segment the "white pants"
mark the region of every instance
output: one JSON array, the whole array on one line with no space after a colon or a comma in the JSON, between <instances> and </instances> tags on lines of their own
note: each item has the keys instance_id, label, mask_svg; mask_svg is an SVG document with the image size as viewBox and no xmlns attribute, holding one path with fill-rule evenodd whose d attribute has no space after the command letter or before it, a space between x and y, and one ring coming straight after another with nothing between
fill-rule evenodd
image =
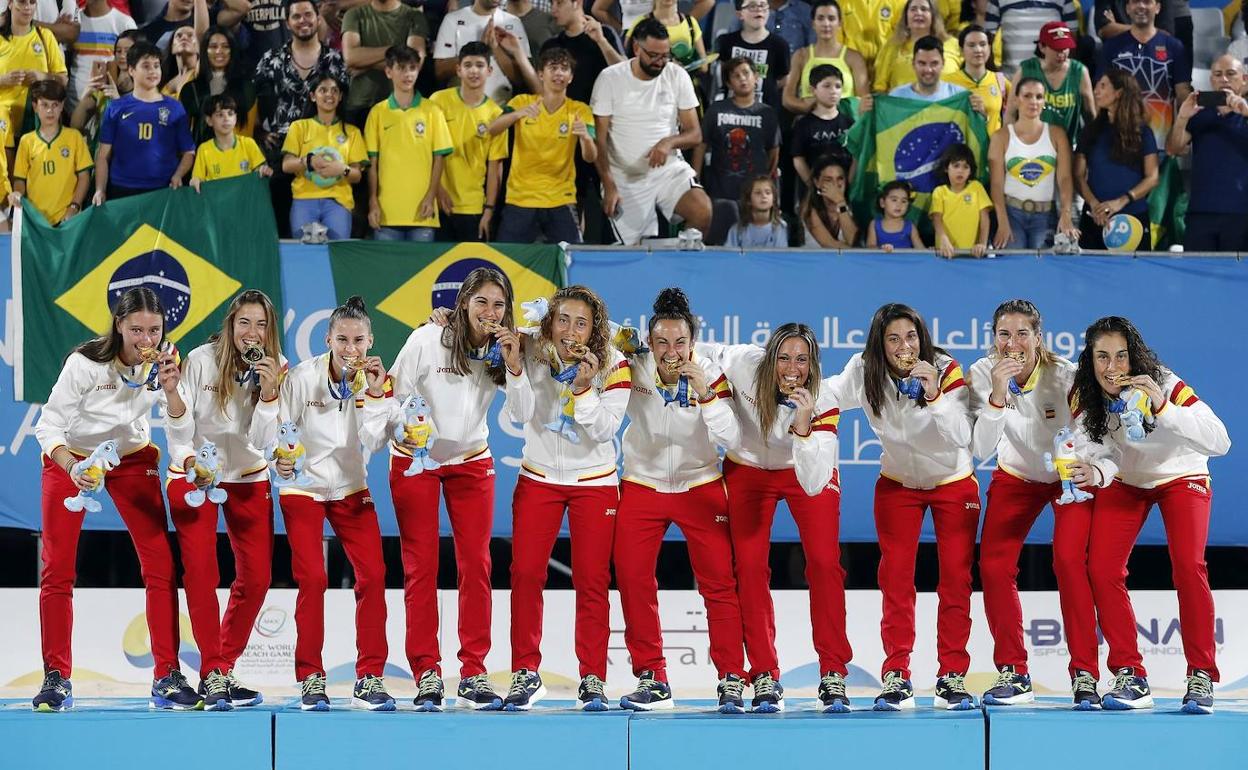
<instances>
[{"instance_id":1,"label":"white pants","mask_svg":"<svg viewBox=\"0 0 1248 770\"><path fill-rule=\"evenodd\" d=\"M622 176L616 176L616 184L620 199L620 209L617 215L610 218L618 243L625 245L636 245L644 238L658 235L657 207L670 221L680 200L690 189L701 189L693 169L681 159L671 158L662 166L651 169L643 177L627 180Z\"/></svg>"}]
</instances>

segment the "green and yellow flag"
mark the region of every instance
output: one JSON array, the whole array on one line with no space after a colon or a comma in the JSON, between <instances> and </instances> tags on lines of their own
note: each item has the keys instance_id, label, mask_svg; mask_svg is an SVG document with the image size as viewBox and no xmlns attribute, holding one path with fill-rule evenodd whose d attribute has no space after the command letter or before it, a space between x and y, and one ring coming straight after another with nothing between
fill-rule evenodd
<instances>
[{"instance_id":1,"label":"green and yellow flag","mask_svg":"<svg viewBox=\"0 0 1248 770\"><path fill-rule=\"evenodd\" d=\"M263 290L281 311L282 301L277 233L266 181L250 175L202 185L202 195L189 188L157 191L92 207L55 228L25 199L12 239L15 349L14 356L15 400L45 402L69 352L84 340L105 333L111 325L111 308L124 291L137 286L151 287L164 303L166 332L184 354L220 329L228 302L243 288Z\"/></svg>"},{"instance_id":2,"label":"green and yellow flag","mask_svg":"<svg viewBox=\"0 0 1248 770\"><path fill-rule=\"evenodd\" d=\"M889 181L900 179L910 182L916 193L913 211L926 212L932 191L937 185L937 164L944 150L954 143L967 144L978 159L979 180L987 186L988 175L987 162L988 137L985 118L970 108L970 92L965 92L937 102L929 102L885 95L875 97L873 110L860 115L847 136L846 148L855 159L857 171L851 185L850 196L858 222L870 222L877 214L877 189Z\"/></svg>"},{"instance_id":3,"label":"green and yellow flag","mask_svg":"<svg viewBox=\"0 0 1248 770\"><path fill-rule=\"evenodd\" d=\"M338 241L329 243L330 263L338 302L359 294L369 306L375 342L372 352L386 361L393 361L413 328L425 322L435 307L453 307L461 284L473 269L491 266L506 274L511 281L516 302L514 312L517 323L523 323L520 303L539 297L548 297L567 283L565 255L559 246L475 243L413 243L366 241Z\"/></svg>"}]
</instances>

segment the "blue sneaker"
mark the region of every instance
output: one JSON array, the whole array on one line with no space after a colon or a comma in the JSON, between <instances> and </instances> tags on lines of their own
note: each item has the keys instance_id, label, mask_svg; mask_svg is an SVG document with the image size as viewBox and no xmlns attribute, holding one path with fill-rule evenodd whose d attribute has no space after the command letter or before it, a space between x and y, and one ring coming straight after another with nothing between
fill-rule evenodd
<instances>
[{"instance_id":1,"label":"blue sneaker","mask_svg":"<svg viewBox=\"0 0 1248 770\"><path fill-rule=\"evenodd\" d=\"M752 682L753 696L750 709L752 713L779 713L785 711L785 706L782 685L772 677L770 673L765 672L755 676Z\"/></svg>"},{"instance_id":2,"label":"blue sneaker","mask_svg":"<svg viewBox=\"0 0 1248 770\"><path fill-rule=\"evenodd\" d=\"M473 676L461 678L457 690L457 705L462 708L469 708L473 710L500 710L503 706L503 699L492 689L487 675L483 673Z\"/></svg>"},{"instance_id":3,"label":"blue sneaker","mask_svg":"<svg viewBox=\"0 0 1248 770\"><path fill-rule=\"evenodd\" d=\"M1135 669L1131 667L1124 667L1117 670L1111 690L1105 694L1102 705L1105 710L1132 710L1152 708L1154 704L1149 685L1146 678L1135 674Z\"/></svg>"},{"instance_id":4,"label":"blue sneaker","mask_svg":"<svg viewBox=\"0 0 1248 770\"><path fill-rule=\"evenodd\" d=\"M262 692L244 686L232 669L226 676L229 684L229 697L231 705L235 707L248 707L258 705L263 702Z\"/></svg>"},{"instance_id":5,"label":"blue sneaker","mask_svg":"<svg viewBox=\"0 0 1248 770\"><path fill-rule=\"evenodd\" d=\"M61 712L73 709L72 685L69 679L63 678L58 670L53 670L46 673L39 692L32 700L32 710L39 712Z\"/></svg>"},{"instance_id":6,"label":"blue sneaker","mask_svg":"<svg viewBox=\"0 0 1248 770\"><path fill-rule=\"evenodd\" d=\"M965 674L948 673L938 678L935 689L933 706L937 709L952 710L971 710L976 708L974 698L967 690L965 684Z\"/></svg>"},{"instance_id":7,"label":"blue sneaker","mask_svg":"<svg viewBox=\"0 0 1248 770\"><path fill-rule=\"evenodd\" d=\"M229 697L229 679L218 669L214 669L202 678L197 693L202 699L204 703L204 709L208 711L230 711L233 707Z\"/></svg>"},{"instance_id":8,"label":"blue sneaker","mask_svg":"<svg viewBox=\"0 0 1248 770\"><path fill-rule=\"evenodd\" d=\"M1035 696L1029 674L1018 674L1013 665L1003 665L1000 669L999 675L994 686L985 692L983 696L983 704L988 705L1014 705L1034 702Z\"/></svg>"},{"instance_id":9,"label":"blue sneaker","mask_svg":"<svg viewBox=\"0 0 1248 770\"><path fill-rule=\"evenodd\" d=\"M718 712L724 714L741 714L745 712L743 694L746 680L735 674L729 673L719 683L717 688L718 700Z\"/></svg>"},{"instance_id":10,"label":"blue sneaker","mask_svg":"<svg viewBox=\"0 0 1248 770\"><path fill-rule=\"evenodd\" d=\"M1213 714L1213 683L1209 674L1202 670L1194 670L1191 676L1187 677L1186 683L1187 691L1182 702L1182 712L1190 714Z\"/></svg>"},{"instance_id":11,"label":"blue sneaker","mask_svg":"<svg viewBox=\"0 0 1248 770\"><path fill-rule=\"evenodd\" d=\"M911 681L905 678L900 671L889 671L884 673L884 687L874 702L873 711L897 711L915 709L915 699L913 687Z\"/></svg>"},{"instance_id":12,"label":"blue sneaker","mask_svg":"<svg viewBox=\"0 0 1248 770\"><path fill-rule=\"evenodd\" d=\"M418 692L414 700L415 710L419 712L442 712L445 691L443 682L436 669L428 669L420 676L418 682Z\"/></svg>"},{"instance_id":13,"label":"blue sneaker","mask_svg":"<svg viewBox=\"0 0 1248 770\"><path fill-rule=\"evenodd\" d=\"M507 695L503 701L503 709L507 711L528 711L548 693L538 672L525 669L520 669L513 673L512 681Z\"/></svg>"},{"instance_id":14,"label":"blue sneaker","mask_svg":"<svg viewBox=\"0 0 1248 770\"><path fill-rule=\"evenodd\" d=\"M351 707L364 710L388 712L397 710L394 699L387 694L382 677L371 674L367 674L355 682Z\"/></svg>"},{"instance_id":15,"label":"blue sneaker","mask_svg":"<svg viewBox=\"0 0 1248 770\"><path fill-rule=\"evenodd\" d=\"M1073 710L1084 711L1101 710L1103 701L1097 691L1097 679L1090 672L1083 670L1076 670L1076 675L1072 680Z\"/></svg>"},{"instance_id":16,"label":"blue sneaker","mask_svg":"<svg viewBox=\"0 0 1248 770\"><path fill-rule=\"evenodd\" d=\"M171 670L166 676L153 682L149 704L149 708L180 711L200 710L204 709L204 701L196 691L190 687L186 677L178 670Z\"/></svg>"},{"instance_id":17,"label":"blue sneaker","mask_svg":"<svg viewBox=\"0 0 1248 770\"><path fill-rule=\"evenodd\" d=\"M843 675L837 672L830 671L822 675L818 690L818 696L823 713L847 713L851 711L849 698L847 697L845 680Z\"/></svg>"},{"instance_id":18,"label":"blue sneaker","mask_svg":"<svg viewBox=\"0 0 1248 770\"><path fill-rule=\"evenodd\" d=\"M582 679L578 689L578 700L582 711L592 712L607 711L609 707L609 702L605 693L605 682L593 674L588 674Z\"/></svg>"},{"instance_id":19,"label":"blue sneaker","mask_svg":"<svg viewBox=\"0 0 1248 770\"><path fill-rule=\"evenodd\" d=\"M670 686L667 682L656 679L653 671L644 671L640 673L637 687L635 691L622 697L619 704L622 709L640 711L667 710L673 709L675 705Z\"/></svg>"},{"instance_id":20,"label":"blue sneaker","mask_svg":"<svg viewBox=\"0 0 1248 770\"><path fill-rule=\"evenodd\" d=\"M300 708L304 711L315 711L322 712L330 710L330 701L326 692L326 678L324 674L312 673L301 682L301 701Z\"/></svg>"}]
</instances>

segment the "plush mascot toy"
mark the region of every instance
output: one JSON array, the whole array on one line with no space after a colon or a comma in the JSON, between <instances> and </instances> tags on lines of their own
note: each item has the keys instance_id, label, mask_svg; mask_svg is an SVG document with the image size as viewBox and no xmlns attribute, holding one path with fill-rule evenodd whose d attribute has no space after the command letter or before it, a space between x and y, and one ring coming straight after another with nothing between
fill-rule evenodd
<instances>
[{"instance_id":1,"label":"plush mascot toy","mask_svg":"<svg viewBox=\"0 0 1248 770\"><path fill-rule=\"evenodd\" d=\"M431 422L431 409L423 397L417 394L411 394L403 401L404 424L395 428L394 438L397 443L411 450L412 462L404 472L404 476L415 476L427 470L437 470L442 465L430 457L430 450L437 441L437 433Z\"/></svg>"},{"instance_id":2,"label":"plush mascot toy","mask_svg":"<svg viewBox=\"0 0 1248 770\"><path fill-rule=\"evenodd\" d=\"M1073 482L1070 465L1078 460L1075 449L1074 435L1069 427L1062 427L1054 437L1054 453L1044 452L1044 460L1046 469L1057 473L1062 486L1062 493L1055 503L1060 504L1067 504L1089 500L1094 496L1090 493L1076 487Z\"/></svg>"},{"instance_id":3,"label":"plush mascot toy","mask_svg":"<svg viewBox=\"0 0 1248 770\"><path fill-rule=\"evenodd\" d=\"M92 513L99 512L102 507L96 496L103 485L105 474L121 464L115 440L106 440L97 446L95 450L87 457L73 465L71 469L71 476L87 475L93 482L91 490L80 490L76 496L64 499L64 506L71 512L87 511Z\"/></svg>"}]
</instances>

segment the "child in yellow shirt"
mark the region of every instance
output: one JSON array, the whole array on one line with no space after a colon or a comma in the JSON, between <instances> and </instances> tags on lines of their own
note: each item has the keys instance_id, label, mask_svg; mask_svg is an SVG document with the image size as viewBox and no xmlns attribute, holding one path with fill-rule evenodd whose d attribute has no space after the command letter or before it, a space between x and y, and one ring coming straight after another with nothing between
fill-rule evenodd
<instances>
[{"instance_id":1,"label":"child in yellow shirt","mask_svg":"<svg viewBox=\"0 0 1248 770\"><path fill-rule=\"evenodd\" d=\"M264 155L253 138L235 134L237 119L237 102L230 94L222 93L210 98L205 107L206 122L214 134L214 138L202 143L198 148L189 185L199 193L202 182L229 178L255 172L264 177L272 176L272 170L267 164Z\"/></svg>"},{"instance_id":2,"label":"child in yellow shirt","mask_svg":"<svg viewBox=\"0 0 1248 770\"><path fill-rule=\"evenodd\" d=\"M31 103L39 121L39 127L23 136L17 146L14 166L12 204L19 207L21 197L26 196L50 224L57 225L81 212L88 190L93 162L82 134L73 128L60 125L67 93L65 85L55 79L39 80L30 87Z\"/></svg>"},{"instance_id":3,"label":"child in yellow shirt","mask_svg":"<svg viewBox=\"0 0 1248 770\"><path fill-rule=\"evenodd\" d=\"M979 258L986 253L989 228L989 211L993 206L991 199L981 183L976 179L977 163L974 154L966 144L959 143L948 147L938 163L938 177L946 181L933 190L929 214L935 231L936 250L942 257L952 257L955 252L968 252Z\"/></svg>"}]
</instances>

